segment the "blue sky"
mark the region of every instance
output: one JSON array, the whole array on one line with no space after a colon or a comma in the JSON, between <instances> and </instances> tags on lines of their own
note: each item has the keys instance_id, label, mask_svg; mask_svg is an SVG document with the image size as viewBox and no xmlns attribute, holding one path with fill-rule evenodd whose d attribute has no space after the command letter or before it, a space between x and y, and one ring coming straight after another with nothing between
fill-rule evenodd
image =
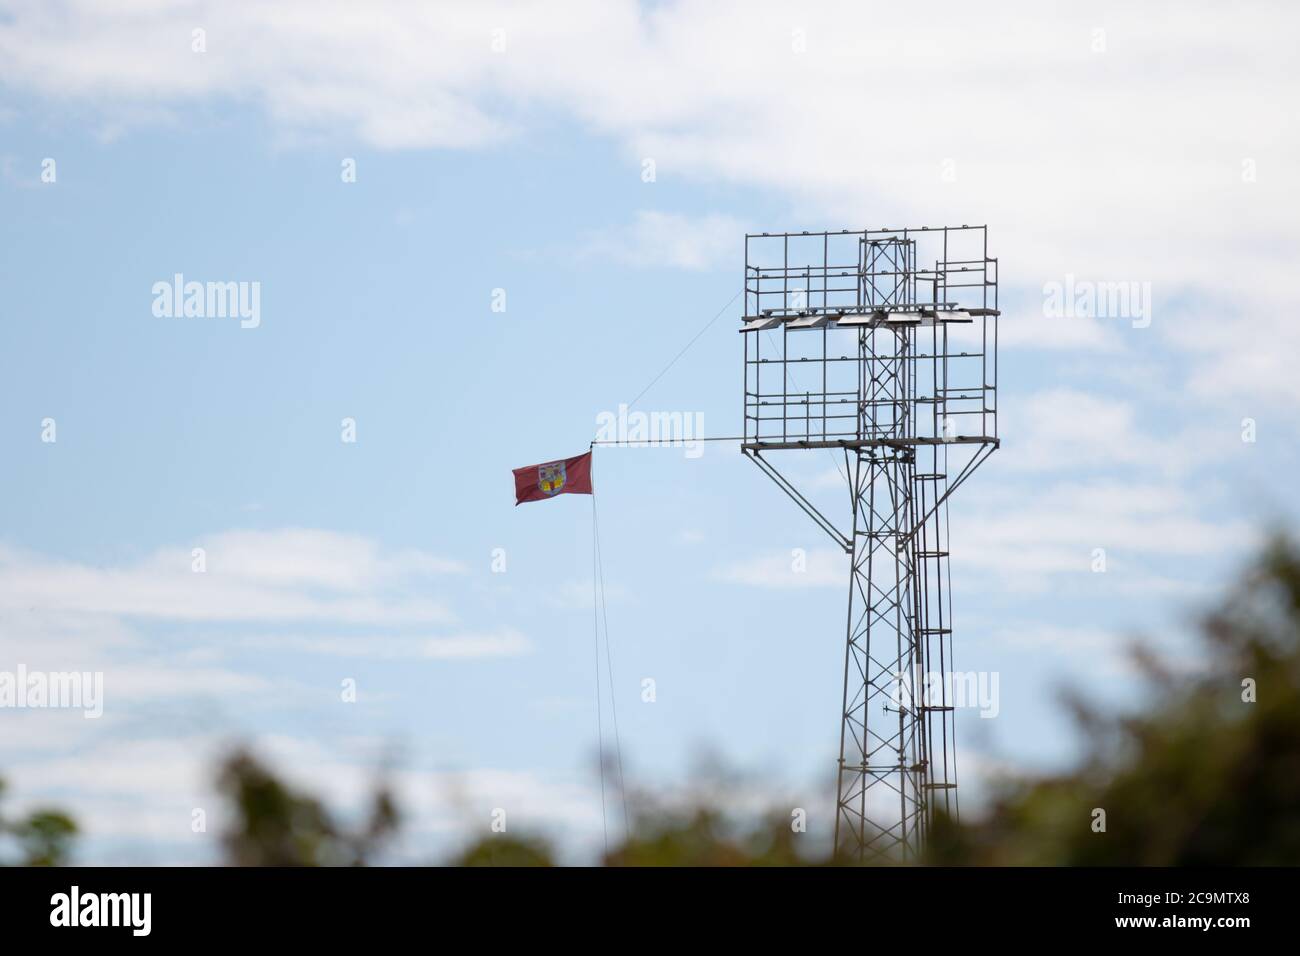
<instances>
[{"instance_id":1,"label":"blue sky","mask_svg":"<svg viewBox=\"0 0 1300 956\"><path fill-rule=\"evenodd\" d=\"M85 862L200 862L216 858L219 814L211 783L214 756L241 739L347 809L385 766L412 816L407 859L427 859L487 831L491 809L506 808L512 829L552 834L580 855L599 841L589 499L513 507L510 468L583 451L601 414L635 398L738 291L745 231L985 222L1003 271L1002 449L953 499L957 668L1000 674L1000 715L959 714L961 781L974 802L992 774L1068 760L1074 741L1055 699L1062 680L1117 704L1139 693L1122 650L1141 631L1190 669L1189 619L1227 580L1262 529L1291 515L1297 339L1284 281L1295 254L1295 72L1281 30L1187 6L1061 14L1025 6L1014 37L955 11L926 30L899 11L791 5L547 4L526 6L0 3L0 26L0 666L104 671L105 714L5 709L0 764L18 804L58 801L83 820ZM672 797L702 751L752 775L746 793L810 810L810 834L827 833L842 681L844 567L812 524L732 447L714 443L697 459L677 449L599 449L595 462L619 725L630 784ZM736 302L643 397L638 409L702 414L707 435L737 434L741 356ZM152 284L173 277L260 283L260 324L153 316ZM1065 280L1151 283L1151 321L1046 315L1044 287ZM788 468L819 496L840 502L828 456L792 456ZM191 832L194 807L211 812L207 833ZM810 553L806 573L789 570L794 548ZM340 440L342 419L356 420L356 443Z\"/></svg>"}]
</instances>

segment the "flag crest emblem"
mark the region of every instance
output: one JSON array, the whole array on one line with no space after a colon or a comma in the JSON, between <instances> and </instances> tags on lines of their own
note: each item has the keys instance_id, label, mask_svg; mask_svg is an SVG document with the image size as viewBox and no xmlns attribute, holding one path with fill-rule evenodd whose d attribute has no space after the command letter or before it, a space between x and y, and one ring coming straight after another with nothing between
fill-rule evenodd
<instances>
[{"instance_id":1,"label":"flag crest emblem","mask_svg":"<svg viewBox=\"0 0 1300 956\"><path fill-rule=\"evenodd\" d=\"M538 466L538 481L540 490L546 495L551 496L559 493L564 489L566 478L566 461L558 461Z\"/></svg>"}]
</instances>

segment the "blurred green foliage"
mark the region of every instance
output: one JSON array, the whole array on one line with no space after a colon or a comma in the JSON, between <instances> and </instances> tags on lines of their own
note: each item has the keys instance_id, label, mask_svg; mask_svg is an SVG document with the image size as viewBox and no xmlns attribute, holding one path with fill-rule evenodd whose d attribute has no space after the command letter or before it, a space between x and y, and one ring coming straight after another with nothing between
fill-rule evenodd
<instances>
[{"instance_id":1,"label":"blurred green foliage","mask_svg":"<svg viewBox=\"0 0 1300 956\"><path fill-rule=\"evenodd\" d=\"M1052 776L1004 781L985 815L975 820L936 819L924 863L950 865L1300 865L1300 551L1281 538L1273 541L1200 627L1205 651L1194 668L1173 667L1138 647L1132 652L1149 688L1143 707L1135 713L1108 714L1077 699L1066 699L1087 741L1085 756L1073 770ZM366 821L357 829L343 829L316 798L295 792L242 750L224 761L217 779L232 821L222 841L230 864L286 866L363 865L373 860L399 828L400 816L387 789L376 789ZM629 837L602 856L604 866L754 866L823 865L835 862L805 834L795 832L785 809L744 823L722 813L716 791L700 791L673 809L640 802ZM11 823L0 816L0 833L17 840L27 865L64 863L77 826L66 815L45 809ZM541 839L494 833L475 841L447 862L459 866L547 866L555 863L551 847ZM1096 827L1098 809L1105 812L1105 830Z\"/></svg>"},{"instance_id":2,"label":"blurred green foliage","mask_svg":"<svg viewBox=\"0 0 1300 956\"><path fill-rule=\"evenodd\" d=\"M545 841L511 836L503 833L474 843L457 856L448 861L448 865L470 867L547 867L555 865L550 847Z\"/></svg>"},{"instance_id":3,"label":"blurred green foliage","mask_svg":"<svg viewBox=\"0 0 1300 956\"><path fill-rule=\"evenodd\" d=\"M606 866L781 866L803 865L806 861L797 850L797 843L804 836L792 830L790 816L774 811L747 825L731 822L717 809L697 804L680 812L640 815L631 835L621 846L613 848L603 861Z\"/></svg>"},{"instance_id":4,"label":"blurred green foliage","mask_svg":"<svg viewBox=\"0 0 1300 956\"><path fill-rule=\"evenodd\" d=\"M1276 539L1227 598L1202 623L1205 669L1181 674L1137 647L1133 656L1146 675L1150 704L1137 714L1107 716L1076 700L1071 705L1090 742L1088 755L1075 770L1058 776L1008 785L985 819L959 824L941 820L930 846L930 862L965 864L1088 865L1295 865L1300 862L1300 554L1289 540ZM1105 810L1105 832L1094 832L1093 813Z\"/></svg>"},{"instance_id":5,"label":"blurred green foliage","mask_svg":"<svg viewBox=\"0 0 1300 956\"><path fill-rule=\"evenodd\" d=\"M364 865L399 828L400 817L390 794L382 787L375 792L367 822L354 832L342 829L317 799L293 792L250 754L241 750L226 758L218 777L218 786L232 810L232 823L222 838L229 864L240 866L341 866Z\"/></svg>"},{"instance_id":6,"label":"blurred green foliage","mask_svg":"<svg viewBox=\"0 0 1300 956\"><path fill-rule=\"evenodd\" d=\"M1270 544L1227 597L1200 624L1204 652L1195 671L1172 667L1138 646L1131 651L1148 689L1144 706L1136 713L1109 715L1079 699L1066 698L1087 743L1085 756L1072 771L1046 777L1005 781L986 815L973 820L936 819L924 863L935 865L1300 865L1300 550L1281 537ZM605 865L823 865L835 862L821 849L801 851L806 837L792 832L789 817L777 813L746 829L729 823L715 806L699 803L687 811L639 817L631 838L607 854ZM1105 812L1105 831L1096 827L1097 809Z\"/></svg>"},{"instance_id":7,"label":"blurred green foliage","mask_svg":"<svg viewBox=\"0 0 1300 956\"><path fill-rule=\"evenodd\" d=\"M67 862L72 842L77 832L77 826L69 816L59 811L50 809L41 809L32 812L26 816L12 821L0 812L0 836L8 836L17 842L21 855L16 864L27 866L58 866ZM6 782L0 777L0 800L5 795ZM0 865L11 865L1 861Z\"/></svg>"}]
</instances>

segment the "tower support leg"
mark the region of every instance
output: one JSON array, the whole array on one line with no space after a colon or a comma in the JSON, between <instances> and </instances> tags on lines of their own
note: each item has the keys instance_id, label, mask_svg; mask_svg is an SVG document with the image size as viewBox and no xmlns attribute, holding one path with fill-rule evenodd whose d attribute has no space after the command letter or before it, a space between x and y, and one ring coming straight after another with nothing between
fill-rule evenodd
<instances>
[{"instance_id":1,"label":"tower support leg","mask_svg":"<svg viewBox=\"0 0 1300 956\"><path fill-rule=\"evenodd\" d=\"M853 542L850 577L835 841L837 856L853 862L907 862L919 856L928 817L924 714L913 694L924 657L918 620L918 570L913 523L914 463L912 453L885 449L859 451L854 464L851 493L854 505Z\"/></svg>"}]
</instances>

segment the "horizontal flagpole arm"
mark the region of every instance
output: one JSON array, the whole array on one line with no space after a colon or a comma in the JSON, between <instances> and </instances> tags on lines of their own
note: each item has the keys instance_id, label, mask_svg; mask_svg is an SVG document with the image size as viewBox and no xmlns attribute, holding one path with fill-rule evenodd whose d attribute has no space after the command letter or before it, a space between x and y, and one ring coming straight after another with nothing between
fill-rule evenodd
<instances>
[{"instance_id":1,"label":"horizontal flagpole arm","mask_svg":"<svg viewBox=\"0 0 1300 956\"><path fill-rule=\"evenodd\" d=\"M689 443L711 441L745 441L744 437L738 436L731 437L712 437L685 439L652 439L636 440L632 439L626 440L598 440L590 442L591 446L630 447L640 447L652 445L681 446Z\"/></svg>"}]
</instances>

